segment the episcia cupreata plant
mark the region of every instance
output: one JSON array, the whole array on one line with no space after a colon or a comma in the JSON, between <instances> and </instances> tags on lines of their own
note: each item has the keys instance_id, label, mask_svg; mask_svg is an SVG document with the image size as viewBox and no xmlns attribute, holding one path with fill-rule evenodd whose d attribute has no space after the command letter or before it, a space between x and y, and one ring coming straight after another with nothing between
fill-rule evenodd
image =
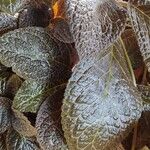
<instances>
[{"instance_id":1,"label":"episcia cupreata plant","mask_svg":"<svg viewBox=\"0 0 150 150\"><path fill-rule=\"evenodd\" d=\"M47 1L33 0L16 0L6 4L2 1L0 9L0 87L0 149L5 150L118 150L121 144L121 149L126 149L122 143L137 123L141 115L144 110L149 111L150 92L148 72L150 68L150 2L149 0L131 0L127 3L120 0L51 0ZM142 82L139 81L139 73L133 72L141 67L145 63L148 69L144 73ZM143 148L136 144L135 136L134 138L131 150ZM135 43L127 42L131 39Z\"/></svg>"}]
</instances>

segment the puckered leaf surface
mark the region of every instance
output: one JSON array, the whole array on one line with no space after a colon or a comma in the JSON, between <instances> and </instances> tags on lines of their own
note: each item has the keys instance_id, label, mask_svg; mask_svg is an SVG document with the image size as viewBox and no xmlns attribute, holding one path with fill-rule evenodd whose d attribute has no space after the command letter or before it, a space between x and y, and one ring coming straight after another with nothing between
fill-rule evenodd
<instances>
[{"instance_id":1,"label":"puckered leaf surface","mask_svg":"<svg viewBox=\"0 0 150 150\"><path fill-rule=\"evenodd\" d=\"M0 134L3 133L8 129L9 129L9 128L11 124L11 102L8 98L2 97L0 97Z\"/></svg>"},{"instance_id":2,"label":"puckered leaf surface","mask_svg":"<svg viewBox=\"0 0 150 150\"><path fill-rule=\"evenodd\" d=\"M44 150L67 150L67 148L65 140L63 136L63 133L61 125L61 111L62 101L64 93L64 89L59 88L59 89L45 100L41 106L38 112L36 120L37 135L37 139L43 149Z\"/></svg>"},{"instance_id":3,"label":"puckered leaf surface","mask_svg":"<svg viewBox=\"0 0 150 150\"><path fill-rule=\"evenodd\" d=\"M35 143L35 139L31 138L26 138L18 133L18 132L12 129L8 132L7 137L7 149L12 150L40 150L39 146L38 148L36 141Z\"/></svg>"},{"instance_id":4,"label":"puckered leaf surface","mask_svg":"<svg viewBox=\"0 0 150 150\"><path fill-rule=\"evenodd\" d=\"M21 12L22 11L27 8L31 6L36 6L38 4L39 0L16 0L14 4L13 13Z\"/></svg>"},{"instance_id":5,"label":"puckered leaf surface","mask_svg":"<svg viewBox=\"0 0 150 150\"><path fill-rule=\"evenodd\" d=\"M25 79L29 79L38 80L36 79L48 80L48 79L53 83L58 82L58 81L67 79L70 75L70 71L68 71L68 66L70 62L69 57L69 51L66 45L62 43L58 42L57 42L53 39L51 37L47 30L43 28L34 27L30 27L26 28L21 28L3 35L0 39L0 59L1 63L8 67L12 67L12 69L16 74ZM62 77L62 73L63 71L63 75Z\"/></svg>"},{"instance_id":6,"label":"puckered leaf surface","mask_svg":"<svg viewBox=\"0 0 150 150\"><path fill-rule=\"evenodd\" d=\"M131 19L132 24L137 37L138 42L140 47L140 50L143 56L144 60L145 61L149 71L150 71L150 1L148 0L130 0L129 3L128 7L129 15Z\"/></svg>"},{"instance_id":7,"label":"puckered leaf surface","mask_svg":"<svg viewBox=\"0 0 150 150\"><path fill-rule=\"evenodd\" d=\"M14 108L22 112L32 112L36 113L44 98L45 97L47 96L48 92L50 92L50 88L48 91L48 84L42 81L41 82L29 80L28 80L24 81L24 82L21 87L18 91L14 99L13 104L13 108Z\"/></svg>"},{"instance_id":8,"label":"puckered leaf surface","mask_svg":"<svg viewBox=\"0 0 150 150\"><path fill-rule=\"evenodd\" d=\"M18 20L18 24L19 28L21 28L31 26L43 27L47 27L49 24L50 20L52 16L52 13L50 9L49 11L49 6L48 6L44 3L40 3L34 6L30 4L27 8L20 12ZM34 0L30 1L32 2ZM40 2L42 2L41 0Z\"/></svg>"},{"instance_id":9,"label":"puckered leaf surface","mask_svg":"<svg viewBox=\"0 0 150 150\"><path fill-rule=\"evenodd\" d=\"M27 118L28 117L23 116L25 115L20 112L16 110L13 110L12 123L12 127L20 134L26 137L31 137L36 135L36 129L32 126L30 122Z\"/></svg>"},{"instance_id":10,"label":"puckered leaf surface","mask_svg":"<svg viewBox=\"0 0 150 150\"><path fill-rule=\"evenodd\" d=\"M18 28L17 27L17 20L14 16L10 16L12 15L6 13L0 12L0 35L10 30Z\"/></svg>"},{"instance_id":11,"label":"puckered leaf surface","mask_svg":"<svg viewBox=\"0 0 150 150\"><path fill-rule=\"evenodd\" d=\"M121 33L123 30L125 26L126 18L125 11L117 5L115 1L113 0L100 0L102 1L96 0L66 0L65 3L67 19L70 26L70 30L73 36L74 41L80 57L81 59L84 55L88 55L92 53L99 52L101 49L109 47L111 43L115 41Z\"/></svg>"},{"instance_id":12,"label":"puckered leaf surface","mask_svg":"<svg viewBox=\"0 0 150 150\"><path fill-rule=\"evenodd\" d=\"M71 150L90 149L94 149L109 150L116 149L116 144L120 142L130 131L129 129L140 117L142 109L142 101L140 95L134 85L131 78L128 68L126 64L126 59L125 55L123 51L123 46L121 42L114 43L114 45L107 49L102 51L97 56L87 57L81 60L79 64L75 66L73 74L69 81L65 94L65 98L63 103L62 112L62 122L66 140L68 145Z\"/></svg>"},{"instance_id":13,"label":"puckered leaf surface","mask_svg":"<svg viewBox=\"0 0 150 150\"><path fill-rule=\"evenodd\" d=\"M144 108L145 111L150 111L150 85L144 86L146 85L138 85L138 88L142 95L141 95L143 100Z\"/></svg>"}]
</instances>

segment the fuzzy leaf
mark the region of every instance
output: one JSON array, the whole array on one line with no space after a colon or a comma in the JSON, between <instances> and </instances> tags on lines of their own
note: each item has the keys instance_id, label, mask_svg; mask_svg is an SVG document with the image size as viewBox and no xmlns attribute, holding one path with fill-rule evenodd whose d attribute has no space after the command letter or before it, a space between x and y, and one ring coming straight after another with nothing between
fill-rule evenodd
<instances>
[{"instance_id":1,"label":"fuzzy leaf","mask_svg":"<svg viewBox=\"0 0 150 150\"><path fill-rule=\"evenodd\" d=\"M27 118L28 117L26 117L20 112L16 110L13 110L13 114L14 116L12 118L12 126L14 129L15 130L21 135L27 137L31 137L36 135L36 129L32 126L30 122Z\"/></svg>"},{"instance_id":2,"label":"fuzzy leaf","mask_svg":"<svg viewBox=\"0 0 150 150\"><path fill-rule=\"evenodd\" d=\"M111 150L116 149L117 144L130 132L130 128L132 128L134 123L140 118L142 110L142 101L140 95L134 85L126 63L126 58L124 54L122 42L117 42L112 46L107 49L105 49L99 54L97 56L87 57L81 60L79 64L75 66L73 74L69 81L65 94L65 98L63 103L62 112L62 122L63 128L69 149L74 150L87 149L96 149Z\"/></svg>"},{"instance_id":3,"label":"fuzzy leaf","mask_svg":"<svg viewBox=\"0 0 150 150\"><path fill-rule=\"evenodd\" d=\"M64 20L66 19L60 18L56 18L52 20L51 23L52 23L50 27L51 31L51 32L55 38L59 40L60 41L64 42L65 43L73 43L74 41L72 35L71 35L68 23Z\"/></svg>"},{"instance_id":4,"label":"fuzzy leaf","mask_svg":"<svg viewBox=\"0 0 150 150\"><path fill-rule=\"evenodd\" d=\"M36 113L45 96L47 96L46 94L46 90L49 90L46 88L48 88L46 83L39 82L30 80L28 80L24 81L24 82L19 90L16 95L13 102L13 108L14 108L22 112L32 112Z\"/></svg>"},{"instance_id":5,"label":"fuzzy leaf","mask_svg":"<svg viewBox=\"0 0 150 150\"><path fill-rule=\"evenodd\" d=\"M43 28L34 27L30 27L26 28L21 28L3 35L0 39L0 59L1 63L8 67L12 67L12 69L16 74L25 79L31 79L35 80L40 79L45 80L49 80L53 83L59 82L59 83L69 78L71 73L68 66L70 62L69 57L69 51L66 45L62 43L58 42L57 42L53 39L51 37L47 30ZM62 73L63 71L63 75L62 77Z\"/></svg>"},{"instance_id":6,"label":"fuzzy leaf","mask_svg":"<svg viewBox=\"0 0 150 150\"><path fill-rule=\"evenodd\" d=\"M61 126L61 111L62 101L64 93L64 89L60 89L59 87L58 91L57 91L46 99L41 106L38 112L36 120L37 135L37 139L43 149L44 150L67 150L67 148L64 137L63 136L63 132Z\"/></svg>"},{"instance_id":7,"label":"fuzzy leaf","mask_svg":"<svg viewBox=\"0 0 150 150\"><path fill-rule=\"evenodd\" d=\"M31 6L35 6L38 5L39 0L16 0L16 1L14 4L13 14L14 13L20 12L27 8Z\"/></svg>"},{"instance_id":8,"label":"fuzzy leaf","mask_svg":"<svg viewBox=\"0 0 150 150\"><path fill-rule=\"evenodd\" d=\"M19 135L19 133L12 129L8 132L7 137L7 149L10 150L40 150L35 141L33 138L26 138L21 135Z\"/></svg>"},{"instance_id":9,"label":"fuzzy leaf","mask_svg":"<svg viewBox=\"0 0 150 150\"><path fill-rule=\"evenodd\" d=\"M41 3L35 6L29 5L26 10L25 8L22 12L20 12L19 16L18 20L19 18L18 25L19 23L19 28L21 28L31 26L43 27L47 27L49 24L50 20L52 16L52 14L47 5L43 3Z\"/></svg>"},{"instance_id":10,"label":"fuzzy leaf","mask_svg":"<svg viewBox=\"0 0 150 150\"><path fill-rule=\"evenodd\" d=\"M79 0L81 1L73 0L66 0L65 2L67 19L70 26L70 30L73 36L73 38L75 42L76 48L78 51L80 58L84 57L84 55L88 55L92 53L98 52L103 49L109 47L111 43L113 43L119 37L121 33L124 29L126 20L126 14L124 10L118 6L114 0L100 0L102 1L96 0Z\"/></svg>"},{"instance_id":11,"label":"fuzzy leaf","mask_svg":"<svg viewBox=\"0 0 150 150\"><path fill-rule=\"evenodd\" d=\"M150 10L150 1L148 0L130 0L129 3L128 7L130 19L137 37L138 42L139 44L140 50L143 56L145 62L148 68L148 69L150 73Z\"/></svg>"},{"instance_id":12,"label":"fuzzy leaf","mask_svg":"<svg viewBox=\"0 0 150 150\"><path fill-rule=\"evenodd\" d=\"M0 134L3 133L10 127L11 123L11 102L8 98L2 97L0 97Z\"/></svg>"},{"instance_id":13,"label":"fuzzy leaf","mask_svg":"<svg viewBox=\"0 0 150 150\"><path fill-rule=\"evenodd\" d=\"M10 30L18 28L17 27L17 19L13 16L12 16L9 14L0 12L0 35Z\"/></svg>"}]
</instances>

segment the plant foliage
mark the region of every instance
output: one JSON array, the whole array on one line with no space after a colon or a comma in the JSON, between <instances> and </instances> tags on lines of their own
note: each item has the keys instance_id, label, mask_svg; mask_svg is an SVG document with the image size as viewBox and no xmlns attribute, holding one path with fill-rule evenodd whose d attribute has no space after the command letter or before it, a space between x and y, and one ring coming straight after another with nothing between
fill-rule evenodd
<instances>
[{"instance_id":1,"label":"plant foliage","mask_svg":"<svg viewBox=\"0 0 150 150\"><path fill-rule=\"evenodd\" d=\"M5 0L1 0L0 5L0 150L130 150L144 150L150 148L149 118L150 114L150 36L150 0L131 0L127 1L119 0Z\"/></svg>"}]
</instances>

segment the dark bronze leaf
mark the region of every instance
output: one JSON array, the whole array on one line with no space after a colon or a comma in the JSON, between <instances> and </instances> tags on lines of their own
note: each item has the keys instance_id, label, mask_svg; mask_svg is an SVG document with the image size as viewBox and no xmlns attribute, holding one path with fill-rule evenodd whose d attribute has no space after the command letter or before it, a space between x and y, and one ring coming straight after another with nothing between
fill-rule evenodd
<instances>
[{"instance_id":1,"label":"dark bronze leaf","mask_svg":"<svg viewBox=\"0 0 150 150\"><path fill-rule=\"evenodd\" d=\"M18 133L18 132L12 129L8 131L7 137L6 142L7 140L7 149L10 150L40 150L40 149L37 144L34 138L26 138Z\"/></svg>"},{"instance_id":2,"label":"dark bronze leaf","mask_svg":"<svg viewBox=\"0 0 150 150\"><path fill-rule=\"evenodd\" d=\"M64 138L62 129L61 124L61 111L62 101L64 93L64 89L58 88L57 91L47 98L43 103L40 108L38 112L36 121L37 135L37 139L43 149L44 150L67 150L67 146Z\"/></svg>"},{"instance_id":3,"label":"dark bronze leaf","mask_svg":"<svg viewBox=\"0 0 150 150\"><path fill-rule=\"evenodd\" d=\"M128 6L128 10L132 25L137 37L138 42L140 49L141 52L145 62L148 68L148 69L150 73L150 39L150 10L150 1L148 0L130 0Z\"/></svg>"},{"instance_id":4,"label":"dark bronze leaf","mask_svg":"<svg viewBox=\"0 0 150 150\"><path fill-rule=\"evenodd\" d=\"M113 43L120 36L125 27L126 18L126 14L124 10L116 4L116 2L112 0L100 0L102 1L94 0L79 0L81 1L73 0L66 0L65 2L66 12L68 23L70 27L71 32L80 58L84 57L86 55L91 55L91 53L95 53L105 48L108 48L112 42Z\"/></svg>"},{"instance_id":5,"label":"dark bronze leaf","mask_svg":"<svg viewBox=\"0 0 150 150\"><path fill-rule=\"evenodd\" d=\"M56 18L52 20L51 23L50 29L53 36L60 41L64 42L65 43L73 43L74 41L70 31L68 23L64 20L66 19L60 18Z\"/></svg>"},{"instance_id":6,"label":"dark bronze leaf","mask_svg":"<svg viewBox=\"0 0 150 150\"><path fill-rule=\"evenodd\" d=\"M15 130L21 135L25 137L31 137L36 136L36 129L32 126L30 122L27 118L27 117L24 116L24 114L18 111L13 109L12 124L12 126L14 129Z\"/></svg>"}]
</instances>

